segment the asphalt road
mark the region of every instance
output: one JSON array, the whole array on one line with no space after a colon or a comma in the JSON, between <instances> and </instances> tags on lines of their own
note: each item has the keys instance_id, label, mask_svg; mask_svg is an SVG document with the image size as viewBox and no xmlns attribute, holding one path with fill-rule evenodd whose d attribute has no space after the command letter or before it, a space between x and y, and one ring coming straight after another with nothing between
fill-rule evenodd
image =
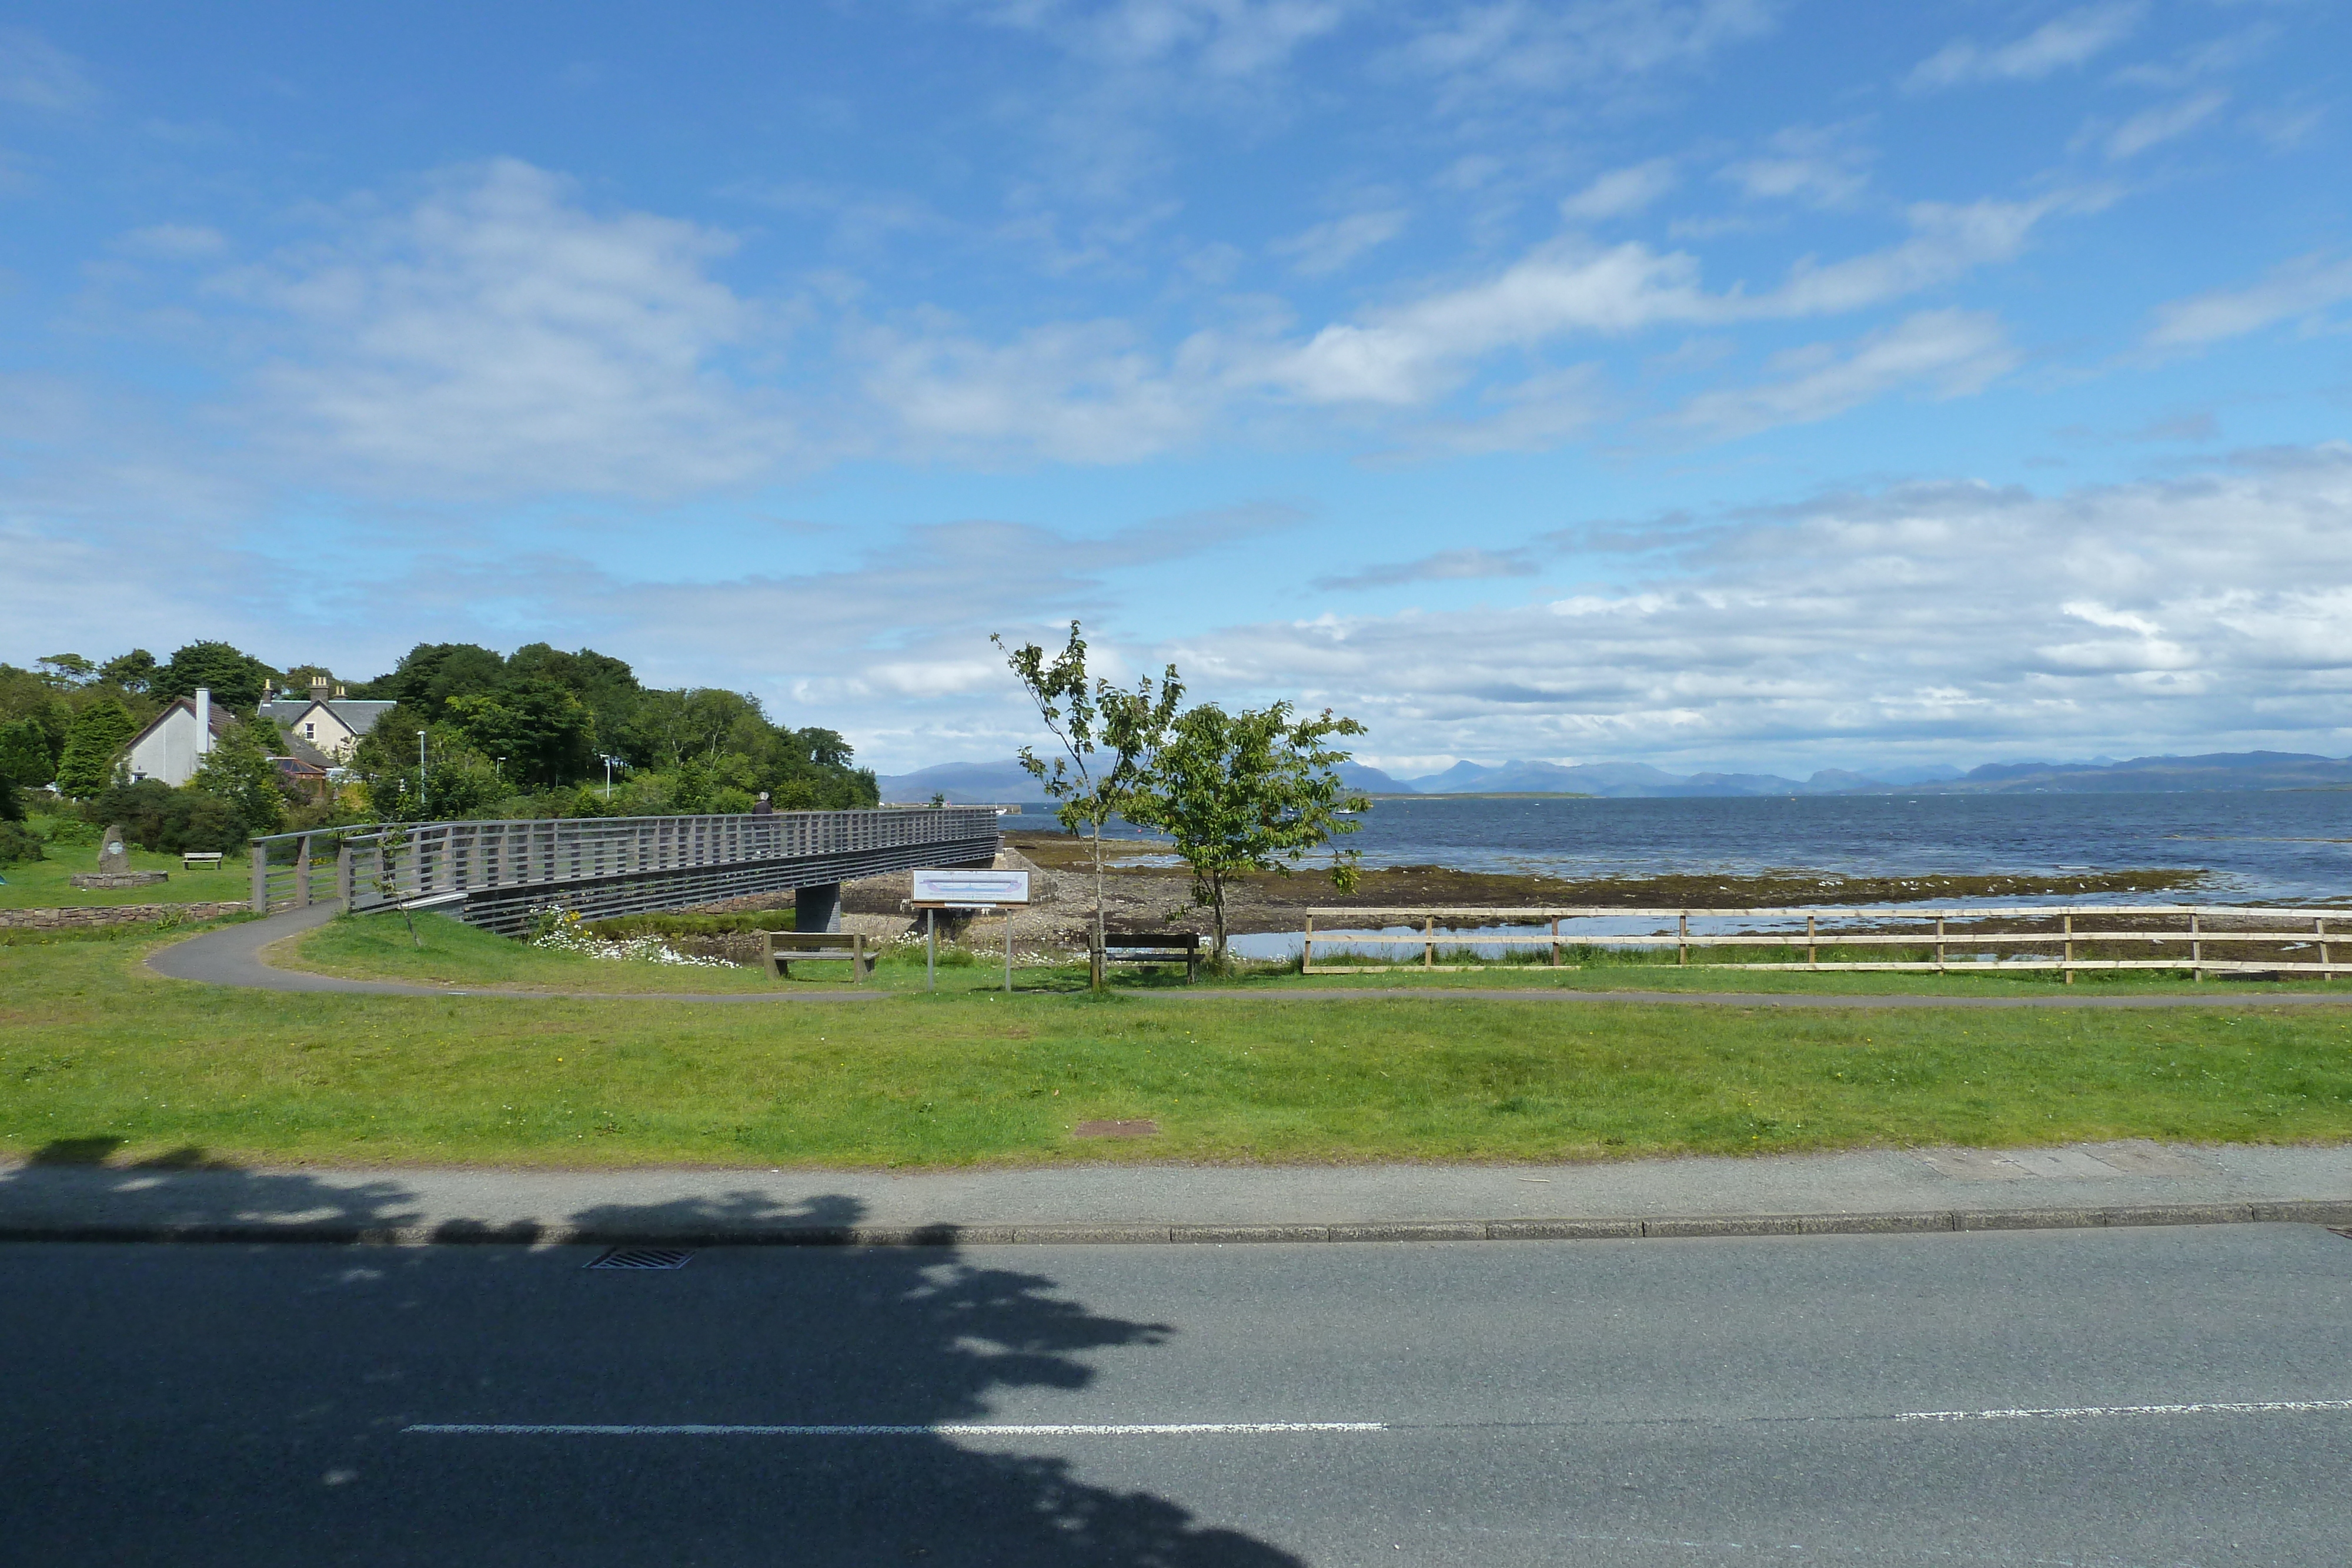
<instances>
[{"instance_id":1,"label":"asphalt road","mask_svg":"<svg viewBox=\"0 0 2352 1568\"><path fill-rule=\"evenodd\" d=\"M2344 1563L2352 1547L2352 1242L2314 1227L2229 1228L1549 1244L703 1250L677 1271L586 1270L584 1249L22 1244L0 1249L0 1562L35 1563L1614 1564Z\"/></svg>"}]
</instances>

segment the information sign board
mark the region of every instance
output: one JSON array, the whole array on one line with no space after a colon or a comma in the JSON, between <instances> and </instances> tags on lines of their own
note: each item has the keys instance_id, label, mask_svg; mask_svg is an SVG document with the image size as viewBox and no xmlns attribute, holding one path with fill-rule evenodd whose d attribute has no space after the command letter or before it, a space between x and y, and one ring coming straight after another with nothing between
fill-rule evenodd
<instances>
[{"instance_id":1,"label":"information sign board","mask_svg":"<svg viewBox=\"0 0 2352 1568\"><path fill-rule=\"evenodd\" d=\"M939 869L918 869L913 872L911 904L918 908L980 908L1000 906L1025 906L1030 901L1029 873L1022 871Z\"/></svg>"}]
</instances>

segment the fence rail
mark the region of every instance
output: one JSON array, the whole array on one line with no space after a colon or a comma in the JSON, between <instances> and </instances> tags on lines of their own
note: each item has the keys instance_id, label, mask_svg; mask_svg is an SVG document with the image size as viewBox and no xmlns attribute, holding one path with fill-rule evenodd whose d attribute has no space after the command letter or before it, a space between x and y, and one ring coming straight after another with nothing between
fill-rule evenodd
<instances>
[{"instance_id":1,"label":"fence rail","mask_svg":"<svg viewBox=\"0 0 2352 1568\"><path fill-rule=\"evenodd\" d=\"M1301 969L1307 974L1380 973L1412 967L1440 973L1484 967L1436 963L1440 947L1549 950L1549 965L1560 967L1568 947L1675 948L1677 965L1727 969L1962 973L2059 971L2069 985L2079 971L2186 970L2200 983L2210 973L2263 973L2327 978L2352 974L2352 962L2336 963L2333 947L2352 941L2352 908L2168 905L1830 906L1765 908L1633 908L1597 906L1478 909L1316 908L1305 912ZM1420 964L1318 964L1317 946L1344 954L1368 947L1420 947ZM1597 920L1673 920L1674 929L1637 935L1580 935L1563 924ZM1693 932L1694 920L1803 920L1805 930ZM1465 921L1486 925L1549 923L1549 934L1440 931L1441 925ZM1707 956L1716 949L1804 949L1805 957L1745 962ZM1822 949L1901 949L1922 957L1822 958ZM1369 933L1360 927L1383 917L1418 922L1419 934ZM1318 920L1351 922L1353 928L1317 928ZM1951 958L1953 948L1988 956Z\"/></svg>"},{"instance_id":2,"label":"fence rail","mask_svg":"<svg viewBox=\"0 0 2352 1568\"><path fill-rule=\"evenodd\" d=\"M257 914L336 898L357 911L429 899L463 904L467 918L499 928L519 923L533 903L560 903L603 917L800 885L814 885L911 866L930 858L967 859L994 852L998 822L993 810L950 807L926 810L877 810L658 817L374 823L252 840L251 899Z\"/></svg>"}]
</instances>

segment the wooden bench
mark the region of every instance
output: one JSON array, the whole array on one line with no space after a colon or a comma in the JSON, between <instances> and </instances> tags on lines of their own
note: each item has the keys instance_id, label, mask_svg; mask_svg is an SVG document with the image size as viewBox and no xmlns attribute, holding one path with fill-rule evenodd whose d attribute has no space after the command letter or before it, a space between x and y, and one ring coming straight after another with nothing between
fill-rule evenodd
<instances>
[{"instance_id":1,"label":"wooden bench","mask_svg":"<svg viewBox=\"0 0 2352 1568\"><path fill-rule=\"evenodd\" d=\"M873 971L879 951L869 951L864 935L831 933L763 933L764 962L777 978L789 978L791 963L844 961L850 962L852 983L861 984Z\"/></svg>"},{"instance_id":2,"label":"wooden bench","mask_svg":"<svg viewBox=\"0 0 2352 1568\"><path fill-rule=\"evenodd\" d=\"M1201 958L1202 936L1189 932L1160 932L1157 933L1108 933L1091 953L1092 982L1101 986L1106 967L1110 964L1151 965L1184 965L1188 984L1197 980Z\"/></svg>"},{"instance_id":3,"label":"wooden bench","mask_svg":"<svg viewBox=\"0 0 2352 1568\"><path fill-rule=\"evenodd\" d=\"M184 870L194 870L197 869L220 870L224 861L224 854L219 852L184 852L182 856Z\"/></svg>"}]
</instances>

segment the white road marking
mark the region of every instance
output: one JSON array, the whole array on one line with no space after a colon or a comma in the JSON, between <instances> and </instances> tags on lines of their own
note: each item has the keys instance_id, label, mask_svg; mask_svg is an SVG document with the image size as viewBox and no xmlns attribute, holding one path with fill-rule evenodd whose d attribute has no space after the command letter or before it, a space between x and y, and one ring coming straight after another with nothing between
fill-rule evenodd
<instances>
[{"instance_id":1,"label":"white road marking","mask_svg":"<svg viewBox=\"0 0 2352 1568\"><path fill-rule=\"evenodd\" d=\"M1258 1423L1063 1424L1003 1424L943 1423L913 1425L588 1424L420 1423L403 1427L405 1433L445 1435L683 1436L893 1437L898 1436L1079 1436L1238 1435L1385 1431L1389 1425L1379 1422L1267 1422Z\"/></svg>"},{"instance_id":2,"label":"white road marking","mask_svg":"<svg viewBox=\"0 0 2352 1568\"><path fill-rule=\"evenodd\" d=\"M1939 1422L2176 1415L2209 1413L2289 1413L2352 1410L2352 1400L2293 1400L2249 1402L2210 1402L2137 1406L1992 1409L1973 1411L1928 1411L1899 1413L1893 1418L1898 1421L1931 1421Z\"/></svg>"}]
</instances>

